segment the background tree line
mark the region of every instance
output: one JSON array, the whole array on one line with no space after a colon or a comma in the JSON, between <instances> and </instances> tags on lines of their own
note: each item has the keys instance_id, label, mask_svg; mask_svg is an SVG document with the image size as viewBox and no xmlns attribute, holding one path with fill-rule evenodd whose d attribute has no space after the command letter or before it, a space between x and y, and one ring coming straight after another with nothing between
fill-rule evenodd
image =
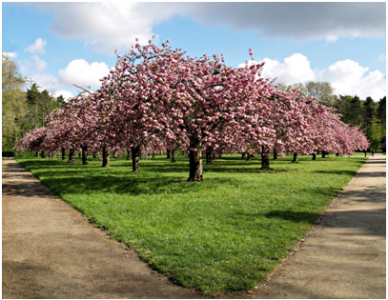
<instances>
[{"instance_id":1,"label":"background tree line","mask_svg":"<svg viewBox=\"0 0 388 300\"><path fill-rule=\"evenodd\" d=\"M360 128L364 130L367 137L371 142L371 148L381 148L382 144L385 140L386 130L386 96L380 99L372 99L370 96L363 99L356 95L338 95L334 94L335 91L329 82L313 82L311 81L304 84L300 83L294 84L290 86L280 83L278 88L281 90L294 89L300 86L302 95L312 96L324 101L324 104L329 107L333 107L337 113L341 115L341 121L351 126L360 126Z\"/></svg>"},{"instance_id":2,"label":"background tree line","mask_svg":"<svg viewBox=\"0 0 388 300\"><path fill-rule=\"evenodd\" d=\"M56 108L63 108L66 103L62 95L56 98L49 94L48 90L39 91L39 86L22 76L18 69L17 63L7 56L2 55L2 152L9 151L15 146L17 141L21 138L28 132L34 128L45 126L45 119L50 112ZM29 84L30 87L24 90Z\"/></svg>"}]
</instances>

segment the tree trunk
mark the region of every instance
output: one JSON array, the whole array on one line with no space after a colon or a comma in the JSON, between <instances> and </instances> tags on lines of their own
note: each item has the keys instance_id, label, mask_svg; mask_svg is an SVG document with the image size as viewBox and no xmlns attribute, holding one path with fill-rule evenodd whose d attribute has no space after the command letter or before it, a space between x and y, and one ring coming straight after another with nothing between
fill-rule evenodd
<instances>
[{"instance_id":1,"label":"tree trunk","mask_svg":"<svg viewBox=\"0 0 388 300\"><path fill-rule=\"evenodd\" d=\"M109 151L109 147L108 145L104 145L103 147L102 156L102 167L108 167L109 165L109 157L110 153Z\"/></svg>"},{"instance_id":2,"label":"tree trunk","mask_svg":"<svg viewBox=\"0 0 388 300\"><path fill-rule=\"evenodd\" d=\"M69 156L68 163L75 163L74 156L75 158L75 153L74 148L70 148L69 152Z\"/></svg>"},{"instance_id":3,"label":"tree trunk","mask_svg":"<svg viewBox=\"0 0 388 300\"><path fill-rule=\"evenodd\" d=\"M131 152L132 151L127 151L127 160L130 160L131 158L131 154L130 156Z\"/></svg>"},{"instance_id":4,"label":"tree trunk","mask_svg":"<svg viewBox=\"0 0 388 300\"><path fill-rule=\"evenodd\" d=\"M96 159L96 154L97 153L93 152L93 158Z\"/></svg>"},{"instance_id":5,"label":"tree trunk","mask_svg":"<svg viewBox=\"0 0 388 300\"><path fill-rule=\"evenodd\" d=\"M117 158L117 156L116 152L113 152L113 158Z\"/></svg>"},{"instance_id":6,"label":"tree trunk","mask_svg":"<svg viewBox=\"0 0 388 300\"><path fill-rule=\"evenodd\" d=\"M36 151L36 157L39 158L39 151Z\"/></svg>"},{"instance_id":7,"label":"tree trunk","mask_svg":"<svg viewBox=\"0 0 388 300\"><path fill-rule=\"evenodd\" d=\"M294 153L293 156L292 164L293 163L298 161L298 153Z\"/></svg>"},{"instance_id":8,"label":"tree trunk","mask_svg":"<svg viewBox=\"0 0 388 300\"><path fill-rule=\"evenodd\" d=\"M88 165L88 147L89 146L85 145L81 148L82 150L82 164L84 165Z\"/></svg>"},{"instance_id":9,"label":"tree trunk","mask_svg":"<svg viewBox=\"0 0 388 300\"><path fill-rule=\"evenodd\" d=\"M203 175L202 154L202 145L200 141L199 141L197 137L191 137L190 142L190 150L189 155L190 165L190 169L188 181L203 181Z\"/></svg>"},{"instance_id":10,"label":"tree trunk","mask_svg":"<svg viewBox=\"0 0 388 300\"><path fill-rule=\"evenodd\" d=\"M175 149L174 149L172 150L171 151L171 161L172 163L176 162L175 157Z\"/></svg>"},{"instance_id":11,"label":"tree trunk","mask_svg":"<svg viewBox=\"0 0 388 300\"><path fill-rule=\"evenodd\" d=\"M131 148L132 156L132 164L133 172L138 173L140 173L139 161L140 153L140 148L138 145L137 147L133 147Z\"/></svg>"},{"instance_id":12,"label":"tree trunk","mask_svg":"<svg viewBox=\"0 0 388 300\"><path fill-rule=\"evenodd\" d=\"M269 168L270 161L269 158L269 148L267 151L264 146L262 146L261 157L262 161L262 165L261 169L264 170L268 170Z\"/></svg>"},{"instance_id":13,"label":"tree trunk","mask_svg":"<svg viewBox=\"0 0 388 300\"><path fill-rule=\"evenodd\" d=\"M82 153L78 152L78 158L81 158L81 154Z\"/></svg>"},{"instance_id":14,"label":"tree trunk","mask_svg":"<svg viewBox=\"0 0 388 300\"><path fill-rule=\"evenodd\" d=\"M277 150L275 146L273 154L274 155L273 159L275 160L278 159Z\"/></svg>"},{"instance_id":15,"label":"tree trunk","mask_svg":"<svg viewBox=\"0 0 388 300\"><path fill-rule=\"evenodd\" d=\"M222 154L219 154L218 158L221 159L222 158Z\"/></svg>"},{"instance_id":16,"label":"tree trunk","mask_svg":"<svg viewBox=\"0 0 388 300\"><path fill-rule=\"evenodd\" d=\"M171 155L170 150L167 150L167 159L170 159L171 157Z\"/></svg>"},{"instance_id":17,"label":"tree trunk","mask_svg":"<svg viewBox=\"0 0 388 300\"><path fill-rule=\"evenodd\" d=\"M65 148L62 147L61 152L62 150L62 162L65 162L66 158L65 157Z\"/></svg>"},{"instance_id":18,"label":"tree trunk","mask_svg":"<svg viewBox=\"0 0 388 300\"><path fill-rule=\"evenodd\" d=\"M246 154L246 152L243 152L241 158L242 159L244 159Z\"/></svg>"},{"instance_id":19,"label":"tree trunk","mask_svg":"<svg viewBox=\"0 0 388 300\"><path fill-rule=\"evenodd\" d=\"M326 153L323 149L322 151L322 158L325 158L326 157Z\"/></svg>"},{"instance_id":20,"label":"tree trunk","mask_svg":"<svg viewBox=\"0 0 388 300\"><path fill-rule=\"evenodd\" d=\"M41 158L45 158L46 157L45 152L46 151L41 151Z\"/></svg>"},{"instance_id":21,"label":"tree trunk","mask_svg":"<svg viewBox=\"0 0 388 300\"><path fill-rule=\"evenodd\" d=\"M316 154L314 152L312 155L312 160L316 160Z\"/></svg>"},{"instance_id":22,"label":"tree trunk","mask_svg":"<svg viewBox=\"0 0 388 300\"><path fill-rule=\"evenodd\" d=\"M245 153L247 154L247 156L246 161L247 161L251 160L251 156L250 152Z\"/></svg>"},{"instance_id":23,"label":"tree trunk","mask_svg":"<svg viewBox=\"0 0 388 300\"><path fill-rule=\"evenodd\" d=\"M212 164L212 150L211 148L207 148L206 151L206 165L208 165Z\"/></svg>"},{"instance_id":24,"label":"tree trunk","mask_svg":"<svg viewBox=\"0 0 388 300\"><path fill-rule=\"evenodd\" d=\"M152 158L155 158L155 153L153 151L152 156Z\"/></svg>"}]
</instances>

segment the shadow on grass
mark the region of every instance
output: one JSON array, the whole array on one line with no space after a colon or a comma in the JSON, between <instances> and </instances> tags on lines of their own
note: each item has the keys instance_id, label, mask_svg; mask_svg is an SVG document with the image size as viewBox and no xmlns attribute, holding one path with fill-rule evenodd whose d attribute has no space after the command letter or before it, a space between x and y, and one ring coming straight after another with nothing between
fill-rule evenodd
<instances>
[{"instance_id":1,"label":"shadow on grass","mask_svg":"<svg viewBox=\"0 0 388 300\"><path fill-rule=\"evenodd\" d=\"M326 174L343 175L348 175L354 177L357 173L357 171L345 170L316 170L318 171L313 171L313 173Z\"/></svg>"},{"instance_id":2,"label":"shadow on grass","mask_svg":"<svg viewBox=\"0 0 388 300\"><path fill-rule=\"evenodd\" d=\"M316 213L302 212L295 212L287 210L287 211L274 210L266 214L264 214L264 216L271 219L275 218L283 220L290 221L298 223L302 223L301 222L305 223L307 222L311 224L314 224L319 217L321 215Z\"/></svg>"},{"instance_id":3,"label":"shadow on grass","mask_svg":"<svg viewBox=\"0 0 388 300\"><path fill-rule=\"evenodd\" d=\"M290 221L296 223L307 223L314 224L321 215L317 213L303 212L296 212L288 210L283 211L281 210L274 210L267 213L240 213L234 214L232 218L235 220L240 218L246 221L253 221L257 218L265 217L271 219L277 219L286 221Z\"/></svg>"}]
</instances>

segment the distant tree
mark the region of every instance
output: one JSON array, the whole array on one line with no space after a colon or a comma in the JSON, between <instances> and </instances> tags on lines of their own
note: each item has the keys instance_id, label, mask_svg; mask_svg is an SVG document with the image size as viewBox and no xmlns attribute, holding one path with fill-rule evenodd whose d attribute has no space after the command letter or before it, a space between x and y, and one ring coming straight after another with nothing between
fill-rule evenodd
<instances>
[{"instance_id":1,"label":"distant tree","mask_svg":"<svg viewBox=\"0 0 388 300\"><path fill-rule=\"evenodd\" d=\"M26 131L26 116L28 109L26 98L26 93L21 90L27 80L19 73L17 63L7 56L3 55L2 58L2 150L5 151L12 149L16 143L16 141L22 137Z\"/></svg>"},{"instance_id":2,"label":"distant tree","mask_svg":"<svg viewBox=\"0 0 388 300\"><path fill-rule=\"evenodd\" d=\"M334 94L334 89L329 82L317 82L309 81L304 85L307 95L310 97L314 97L318 99L319 100L323 101L323 104L327 106L332 107L336 98Z\"/></svg>"},{"instance_id":3,"label":"distant tree","mask_svg":"<svg viewBox=\"0 0 388 300\"><path fill-rule=\"evenodd\" d=\"M363 128L365 128L368 139L371 139L372 131L371 133L372 128L372 124L374 119L375 113L375 105L373 100L371 97L367 97L365 101L364 103L363 101Z\"/></svg>"},{"instance_id":4,"label":"distant tree","mask_svg":"<svg viewBox=\"0 0 388 300\"><path fill-rule=\"evenodd\" d=\"M58 96L55 100L55 108L65 108L66 104L66 102L63 96L64 95L62 95Z\"/></svg>"},{"instance_id":5,"label":"distant tree","mask_svg":"<svg viewBox=\"0 0 388 300\"><path fill-rule=\"evenodd\" d=\"M384 126L385 128L386 120L386 96L382 97L384 98L381 98L378 104L376 115L378 119Z\"/></svg>"}]
</instances>

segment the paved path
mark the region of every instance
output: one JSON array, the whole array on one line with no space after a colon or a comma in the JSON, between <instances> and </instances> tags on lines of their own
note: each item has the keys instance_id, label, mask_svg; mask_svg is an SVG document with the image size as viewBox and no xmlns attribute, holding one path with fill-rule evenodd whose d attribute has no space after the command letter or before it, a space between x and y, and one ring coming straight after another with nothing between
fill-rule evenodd
<instances>
[{"instance_id":1,"label":"paved path","mask_svg":"<svg viewBox=\"0 0 388 300\"><path fill-rule=\"evenodd\" d=\"M48 299L61 298L146 298L200 298L198 294L192 291L175 285L166 278L150 269L146 263L142 262L136 254L125 248L117 242L108 238L101 230L95 228L84 219L80 213L55 197L53 193L22 167L14 159L6 159L2 165L2 181L3 185L2 196L2 298L44 298Z\"/></svg>"},{"instance_id":2,"label":"paved path","mask_svg":"<svg viewBox=\"0 0 388 300\"><path fill-rule=\"evenodd\" d=\"M293 299L302 298L306 299L319 298L375 298L386 299L386 157L378 153L364 164L355 177L329 209L319 225L316 225L309 235L296 251L274 273L266 285L260 287L251 297L255 298L284 298Z\"/></svg>"}]
</instances>

